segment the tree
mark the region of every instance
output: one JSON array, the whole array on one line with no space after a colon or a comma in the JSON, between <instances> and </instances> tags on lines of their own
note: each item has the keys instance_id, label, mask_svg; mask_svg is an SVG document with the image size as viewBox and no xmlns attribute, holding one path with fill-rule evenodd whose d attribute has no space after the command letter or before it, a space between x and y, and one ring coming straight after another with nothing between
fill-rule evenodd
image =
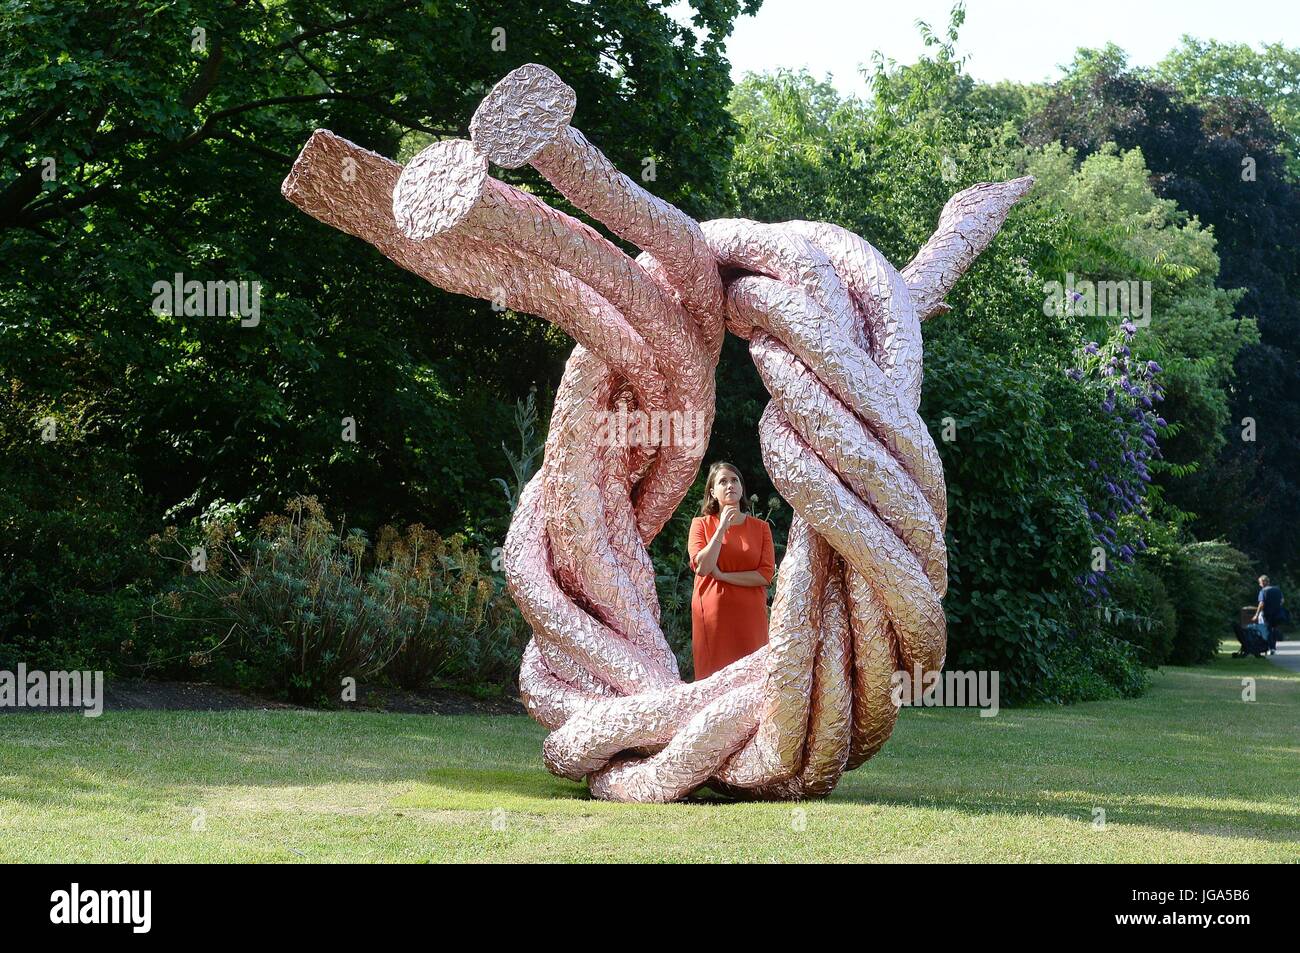
<instances>
[{"instance_id":1,"label":"tree","mask_svg":"<svg viewBox=\"0 0 1300 953\"><path fill-rule=\"evenodd\" d=\"M1215 98L1197 106L1174 89L1123 71L1111 60L1100 69L1064 78L1051 101L1025 124L1025 141L1037 147L1058 140L1085 158L1113 141L1120 150L1140 149L1151 174L1154 191L1214 230L1220 255L1219 289L1245 289L1236 306L1237 317L1257 319L1260 342L1244 347L1238 355L1223 453L1217 465L1196 478L1196 498L1184 502L1205 521L1199 531L1212 535L1225 532L1232 542L1280 573L1300 562L1300 539L1291 529L1300 519L1300 321L1300 191L1286 174L1282 138L1263 106L1239 99Z\"/></svg>"},{"instance_id":2,"label":"tree","mask_svg":"<svg viewBox=\"0 0 1300 953\"><path fill-rule=\"evenodd\" d=\"M492 83L522 62L544 61L578 91L577 123L623 167L640 171L644 157L655 158L655 192L702 216L724 206L732 124L724 108L731 82L722 47L736 17L756 10L759 0L697 0L686 26L669 17L667 0L593 0L584 4L457 0L286 0L272 4L203 0L141 4L131 0L0 0L0 400L16 425L3 431L0 567L6 583L45 557L31 537L36 528L73 525L59 515L105 506L101 540L115 537L119 555L137 552L145 540L137 530L225 505L247 520L305 492L356 527L417 521L473 532L480 547L499 546L509 512L491 478L509 470L500 444L511 436L513 402L537 383L545 402L572 344L542 321L443 293L394 267L367 245L308 219L281 199L278 188L311 130L324 126L382 154L404 157L434 138L465 136L472 111ZM233 317L160 312L155 283L188 280L257 283L261 310L252 324ZM72 569L59 581L30 576L6 598L15 615L38 616L62 596L100 586L90 570ZM45 614L48 625L70 640L88 620ZM42 445L39 422L48 417L69 440ZM538 176L515 179L556 200Z\"/></svg>"},{"instance_id":3,"label":"tree","mask_svg":"<svg viewBox=\"0 0 1300 953\"><path fill-rule=\"evenodd\" d=\"M274 509L283 493L317 490L326 506L371 521L433 516L445 524L488 515L489 477L506 466L496 455L515 398L556 379L568 343L542 323L442 293L397 270L366 247L298 215L277 193L293 157L313 128L323 125L390 156L431 137L466 135L468 118L488 86L522 61L544 60L578 91L580 123L624 167L640 169L642 156L656 156L656 192L702 213L723 196L731 124L723 107L729 82L721 45L735 17L757 3L710 0L694 9L702 39L655 4L610 0L538 10L533 2L353 4L300 0L269 6L198 0L150 6L120 0L84 5L10 0L0 7L0 29L7 35L0 92L0 162L9 173L0 193L0 307L4 308L3 369L31 406L58 406L74 390L98 396L105 409L103 439L128 451L147 493L165 506L222 498ZM260 281L260 324L152 314L153 285L179 272L187 279ZM356 443L340 440L345 416L356 421ZM477 440L461 421L485 425L490 439ZM378 498L371 490L381 478L390 491Z\"/></svg>"},{"instance_id":4,"label":"tree","mask_svg":"<svg viewBox=\"0 0 1300 953\"><path fill-rule=\"evenodd\" d=\"M1043 315L1042 267L1066 241L1071 223L1061 212L1040 206L1015 210L996 239L949 297L953 312L924 325L926 358L922 411L942 456L951 505L948 529L949 589L944 602L949 624L948 666L999 669L1007 697L1074 699L1096 690L1127 691L1137 667L1131 658L1084 613L1081 580L1093 545L1085 493L1087 449L1118 451L1118 444L1096 410L1093 391L1064 373L1082 339L1083 325L1076 317ZM732 163L739 215L766 221L801 218L831 221L862 235L898 265L905 264L930 234L945 201L968 184L1016 175L1018 140L1007 141L1000 116L981 121L982 105L970 91L949 38L937 55L902 68L879 61L870 102L839 99L831 88L805 73L747 77L733 93L733 107L743 132ZM1095 652L1115 653L1125 677L1081 677L1058 664L1067 655L1091 675L1101 667ZM765 402L756 380L745 392L744 407ZM1062 648L1080 636L1091 640L1082 651L1068 653Z\"/></svg>"},{"instance_id":5,"label":"tree","mask_svg":"<svg viewBox=\"0 0 1300 953\"><path fill-rule=\"evenodd\" d=\"M1069 242L1060 249L1057 279L1072 273L1078 281L1149 281L1150 325L1138 333L1133 352L1143 360L1154 359L1163 366L1162 383L1168 394L1160 412L1171 424L1162 441L1163 461L1157 470L1169 501L1191 511L1197 505L1199 484L1189 481L1214 465L1224 445L1235 361L1242 348L1259 341L1254 321L1234 317L1235 304L1245 292L1215 287L1220 268L1214 233L1169 200L1156 196L1140 149L1121 152L1110 142L1076 165L1074 152L1054 142L1025 152L1025 168L1036 177L1034 198L1070 219ZM1121 317L1098 316L1088 322L1088 335L1101 338Z\"/></svg>"},{"instance_id":6,"label":"tree","mask_svg":"<svg viewBox=\"0 0 1300 953\"><path fill-rule=\"evenodd\" d=\"M1300 48L1290 48L1281 43L1262 44L1258 51L1248 45L1214 40L1203 41L1185 34L1180 46L1169 53L1150 73L1151 78L1177 88L1192 102L1207 106L1220 99L1240 99L1262 106L1268 113L1280 134L1279 151L1285 156L1291 177L1300 181Z\"/></svg>"}]
</instances>

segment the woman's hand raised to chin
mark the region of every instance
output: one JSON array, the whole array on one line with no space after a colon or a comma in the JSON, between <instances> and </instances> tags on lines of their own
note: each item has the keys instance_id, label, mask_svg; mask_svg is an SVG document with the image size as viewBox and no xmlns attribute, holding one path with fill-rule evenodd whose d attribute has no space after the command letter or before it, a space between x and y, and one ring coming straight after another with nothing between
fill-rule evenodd
<instances>
[{"instance_id":1,"label":"woman's hand raised to chin","mask_svg":"<svg viewBox=\"0 0 1300 953\"><path fill-rule=\"evenodd\" d=\"M724 531L731 526L738 525L743 518L737 506L729 504L721 507L719 525Z\"/></svg>"}]
</instances>

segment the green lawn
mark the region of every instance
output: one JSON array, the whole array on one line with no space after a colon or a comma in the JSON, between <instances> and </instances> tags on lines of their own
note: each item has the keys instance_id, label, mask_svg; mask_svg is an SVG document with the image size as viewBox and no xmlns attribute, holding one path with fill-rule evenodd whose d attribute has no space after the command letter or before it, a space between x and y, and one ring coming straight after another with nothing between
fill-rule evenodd
<instances>
[{"instance_id":1,"label":"green lawn","mask_svg":"<svg viewBox=\"0 0 1300 953\"><path fill-rule=\"evenodd\" d=\"M803 804L737 804L706 800L663 806L618 805L589 800L585 787L552 777L539 762L543 730L524 717L460 717L282 711L107 713L97 719L62 714L0 716L0 861L375 861L504 860L1227 861L1300 859L1300 678L1264 661L1221 658L1207 668L1163 670L1144 699L1012 711L981 720L974 711L906 709L884 753L844 779L828 800ZM1241 701L1241 676L1257 679L1257 702ZM1105 809L1105 827L1094 827L1094 808Z\"/></svg>"}]
</instances>

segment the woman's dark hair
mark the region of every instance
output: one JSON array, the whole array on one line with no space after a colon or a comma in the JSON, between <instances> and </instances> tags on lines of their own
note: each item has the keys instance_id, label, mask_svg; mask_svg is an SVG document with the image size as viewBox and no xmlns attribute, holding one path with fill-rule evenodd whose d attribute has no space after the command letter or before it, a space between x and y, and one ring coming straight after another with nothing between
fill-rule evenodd
<instances>
[{"instance_id":1,"label":"woman's dark hair","mask_svg":"<svg viewBox=\"0 0 1300 953\"><path fill-rule=\"evenodd\" d=\"M720 505L711 492L717 473L724 469L732 471L741 482L741 493L738 508L742 513L749 513L749 503L744 491L745 486L743 477L737 467L725 461L717 461L710 466L705 483L704 498L701 504L700 511L700 516L720 514Z\"/></svg>"}]
</instances>

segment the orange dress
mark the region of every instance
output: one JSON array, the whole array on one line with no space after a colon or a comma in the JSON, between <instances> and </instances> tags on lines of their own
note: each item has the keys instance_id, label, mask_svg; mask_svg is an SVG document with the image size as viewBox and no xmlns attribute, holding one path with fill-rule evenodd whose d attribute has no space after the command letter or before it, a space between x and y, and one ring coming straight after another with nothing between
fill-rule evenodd
<instances>
[{"instance_id":1,"label":"orange dress","mask_svg":"<svg viewBox=\"0 0 1300 953\"><path fill-rule=\"evenodd\" d=\"M701 680L765 645L768 639L767 587L738 585L696 574L692 602L693 654L696 681ZM723 572L759 571L770 584L775 573L774 549L770 525L762 519L747 514L742 523L730 527L725 533L717 560L717 568ZM691 569L697 570L697 554L705 548L716 530L720 517L712 515L693 518L688 544Z\"/></svg>"}]
</instances>

